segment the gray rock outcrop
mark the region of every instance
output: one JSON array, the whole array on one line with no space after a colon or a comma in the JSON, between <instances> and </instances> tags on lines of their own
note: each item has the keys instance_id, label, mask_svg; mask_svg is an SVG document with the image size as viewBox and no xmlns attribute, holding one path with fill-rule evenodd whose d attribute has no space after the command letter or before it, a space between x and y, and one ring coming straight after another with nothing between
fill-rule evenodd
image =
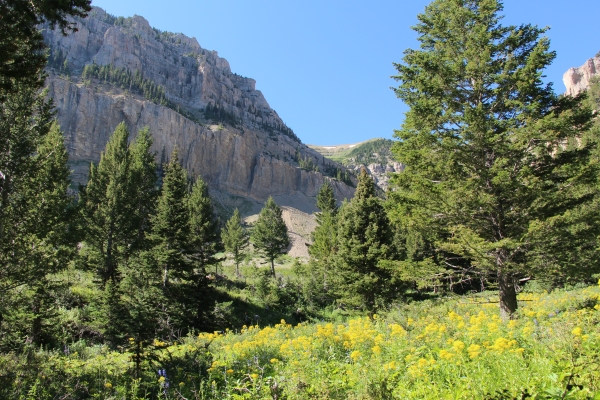
<instances>
[{"instance_id":1,"label":"gray rock outcrop","mask_svg":"<svg viewBox=\"0 0 600 400\"><path fill-rule=\"evenodd\" d=\"M44 36L51 49L47 83L49 95L55 102L58 120L65 134L75 181L84 182L90 161L98 161L110 135L121 121L125 121L133 136L142 128L149 127L154 139L154 149L159 157L167 157L176 146L184 165L194 176L200 174L212 189L249 198L261 202L272 195L292 200L297 195L303 198L301 210L312 211L306 199L314 199L321 185L330 178L318 172L299 169L298 158L311 159L321 172L327 170L322 156L301 143L269 105L261 92L255 89L255 80L232 73L228 62L215 52L201 48L196 39L184 35L155 30L143 17L117 18L94 7L88 18L76 20L78 32L64 37L56 30L44 29ZM83 77L84 67L94 64L133 74L138 73L144 80L163 90L166 101L162 103L116 80L100 77ZM340 199L352 196L354 188L334 179L333 184ZM207 109L214 112L207 117Z\"/></svg>"},{"instance_id":2,"label":"gray rock outcrop","mask_svg":"<svg viewBox=\"0 0 600 400\"><path fill-rule=\"evenodd\" d=\"M600 76L600 57L598 54L596 57L588 59L583 65L577 68L571 68L564 73L563 78L563 83L565 84L566 90L565 94L575 96L589 87L591 79L595 76Z\"/></svg>"}]
</instances>

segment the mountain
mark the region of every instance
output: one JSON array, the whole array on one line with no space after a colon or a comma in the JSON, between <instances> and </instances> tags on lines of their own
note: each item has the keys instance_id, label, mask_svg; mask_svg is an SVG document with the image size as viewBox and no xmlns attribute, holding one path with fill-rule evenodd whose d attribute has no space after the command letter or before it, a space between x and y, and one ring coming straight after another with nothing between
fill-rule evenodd
<instances>
[{"instance_id":1,"label":"mountain","mask_svg":"<svg viewBox=\"0 0 600 400\"><path fill-rule=\"evenodd\" d=\"M353 144L327 146L307 145L311 148L326 157L341 164L356 174L364 167L374 179L376 184L384 191L388 188L388 184L390 173L404 171L404 165L395 161L392 156L391 148L393 140L379 138Z\"/></svg>"},{"instance_id":2,"label":"mountain","mask_svg":"<svg viewBox=\"0 0 600 400\"><path fill-rule=\"evenodd\" d=\"M587 89L591 85L592 78L600 76L600 52L595 57L588 59L582 66L575 68L571 68L564 73L563 78L563 82L566 88L566 94L574 96Z\"/></svg>"},{"instance_id":3,"label":"mountain","mask_svg":"<svg viewBox=\"0 0 600 400\"><path fill-rule=\"evenodd\" d=\"M86 19L75 19L78 31L65 37L48 26L43 27L44 38L50 49L47 84L48 95L54 99L58 120L65 134L75 182L85 182L90 161L97 161L111 133L120 122L125 121L133 137L144 127L149 127L154 139L154 149L159 160L165 161L176 146L184 166L194 175L200 174L209 186L218 203L224 208L241 207L251 213L260 208L260 203L272 195L279 204L310 212L315 210L315 195L326 179L332 180L338 199L348 198L353 196L353 178L342 181L335 178L343 168L303 144L270 106L261 92L255 89L255 80L232 73L228 62L213 51L203 49L196 40L179 33L164 32L151 27L143 17L116 17L95 6Z\"/></svg>"}]
</instances>

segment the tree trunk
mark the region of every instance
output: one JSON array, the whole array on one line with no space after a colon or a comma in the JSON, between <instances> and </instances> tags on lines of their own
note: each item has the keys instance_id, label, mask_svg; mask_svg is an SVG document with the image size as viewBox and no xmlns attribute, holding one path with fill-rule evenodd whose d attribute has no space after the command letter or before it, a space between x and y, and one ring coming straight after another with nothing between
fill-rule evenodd
<instances>
[{"instance_id":1,"label":"tree trunk","mask_svg":"<svg viewBox=\"0 0 600 400\"><path fill-rule=\"evenodd\" d=\"M504 321L511 319L518 306L517 301L517 295L515 285L515 279L512 274L506 273L501 270L498 270L499 295L500 311L501 317Z\"/></svg>"},{"instance_id":2,"label":"tree trunk","mask_svg":"<svg viewBox=\"0 0 600 400\"><path fill-rule=\"evenodd\" d=\"M273 277L275 277L274 261L274 259L271 259L271 272Z\"/></svg>"}]
</instances>

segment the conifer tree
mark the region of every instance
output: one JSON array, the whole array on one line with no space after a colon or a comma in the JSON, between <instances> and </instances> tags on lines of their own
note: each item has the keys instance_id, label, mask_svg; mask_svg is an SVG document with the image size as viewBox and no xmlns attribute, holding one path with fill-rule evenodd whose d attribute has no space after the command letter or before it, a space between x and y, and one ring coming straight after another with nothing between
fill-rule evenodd
<instances>
[{"instance_id":1,"label":"conifer tree","mask_svg":"<svg viewBox=\"0 0 600 400\"><path fill-rule=\"evenodd\" d=\"M18 92L10 94L0 105L0 295L28 281L36 275L33 263L29 262L31 245L29 241L32 225L27 223L29 212L36 211L30 209L30 195L35 189L30 185L36 178L40 166L35 161L36 148L48 133L52 116L49 105L44 100L42 95L38 94L35 88L20 83Z\"/></svg>"},{"instance_id":2,"label":"conifer tree","mask_svg":"<svg viewBox=\"0 0 600 400\"><path fill-rule=\"evenodd\" d=\"M119 278L118 266L126 259L132 243L137 239L137 228L134 223L136 196L135 188L131 186L131 158L128 146L129 132L123 122L117 126L106 147L97 166L90 165L88 184L80 190L80 201L85 233L85 242L89 250L85 254L90 264L95 264L99 277L104 285L109 279L116 283Z\"/></svg>"},{"instance_id":3,"label":"conifer tree","mask_svg":"<svg viewBox=\"0 0 600 400\"><path fill-rule=\"evenodd\" d=\"M153 250L158 264L162 271L164 288L168 286L170 278L183 279L191 270L191 265L186 256L189 246L190 233L189 212L186 206L187 186L187 172L179 165L178 152L174 149L169 163L166 168L163 184L155 212L151 219L152 229L151 239L153 243Z\"/></svg>"},{"instance_id":4,"label":"conifer tree","mask_svg":"<svg viewBox=\"0 0 600 400\"><path fill-rule=\"evenodd\" d=\"M289 239L287 233L287 228L282 217L282 210L275 202L272 197L269 197L259 215L259 217L252 231L251 240L253 244L271 263L271 273L274 278L275 275L274 260L289 244Z\"/></svg>"},{"instance_id":5,"label":"conifer tree","mask_svg":"<svg viewBox=\"0 0 600 400\"><path fill-rule=\"evenodd\" d=\"M337 295L341 302L350 306L374 312L388 296L391 285L391 275L389 270L383 266L383 261L393 258L392 243L392 237L388 218L380 199L375 196L375 189L373 180L363 169L358 178L358 183L354 198L339 211L338 222L336 264L336 289Z\"/></svg>"},{"instance_id":6,"label":"conifer tree","mask_svg":"<svg viewBox=\"0 0 600 400\"><path fill-rule=\"evenodd\" d=\"M35 344L46 343L50 336L49 332L53 329L51 319L56 313L56 299L61 285L49 279L49 275L64 269L74 254L75 237L71 231L72 200L67 193L69 182L69 173L63 135L57 124L49 122L36 133L45 135L36 137L37 149L27 160L28 167L22 170L23 174L11 181L14 196L8 196L8 202L3 205L8 229L5 238L12 237L13 243L7 247L3 245L1 259L9 257L12 267L19 267L13 275L10 268L2 270L6 274L0 278L0 298L7 301L9 297L19 301L2 310L10 302L0 301L0 312L8 322L15 318L21 321L17 324L10 323L6 327L10 329L24 330L19 333L27 336L30 343ZM12 292L12 288L22 287L17 293Z\"/></svg>"},{"instance_id":7,"label":"conifer tree","mask_svg":"<svg viewBox=\"0 0 600 400\"><path fill-rule=\"evenodd\" d=\"M334 193L332 184L327 180L321 187L317 195L317 208L323 213L327 212L333 215L335 215L337 211L337 204Z\"/></svg>"},{"instance_id":8,"label":"conifer tree","mask_svg":"<svg viewBox=\"0 0 600 400\"><path fill-rule=\"evenodd\" d=\"M312 261L309 267L313 270L312 273L320 278L323 290L327 290L328 284L328 275L333 265L333 261L337 248L337 220L336 218L338 209L332 186L330 182L325 182L317 194L317 207L321 210L317 215L317 225L315 229L311 234L312 239L312 243L309 248L309 253L312 259Z\"/></svg>"},{"instance_id":9,"label":"conifer tree","mask_svg":"<svg viewBox=\"0 0 600 400\"><path fill-rule=\"evenodd\" d=\"M208 269L222 260L215 256L220 247L217 221L213 212L213 205L208 192L208 187L202 178L198 176L186 200L187 208L189 215L189 221L190 235L188 239L187 255L193 267L186 276L186 293L182 301L188 309L193 310L189 314L187 325L191 327L199 327L205 318L205 314L209 309L208 304L208 286L206 275Z\"/></svg>"},{"instance_id":10,"label":"conifer tree","mask_svg":"<svg viewBox=\"0 0 600 400\"><path fill-rule=\"evenodd\" d=\"M239 211L236 207L233 215L228 221L225 227L222 231L222 241L226 251L231 254L236 266L236 276L240 276L239 266L240 262L244 259L245 255L244 251L247 247L248 243L248 235L242 224L242 222Z\"/></svg>"},{"instance_id":11,"label":"conifer tree","mask_svg":"<svg viewBox=\"0 0 600 400\"><path fill-rule=\"evenodd\" d=\"M597 201L597 166L591 162L596 142L585 137L591 115L589 109L581 106L580 98L557 97L542 80L543 70L555 57L544 34L546 30L531 25L507 26L500 25L502 2L495 0L435 0L418 16L419 22L415 27L422 48L406 50L402 64L396 64L400 86L394 91L410 107L402 127L395 135L401 140L394 147L399 161L408 166L397 178L397 188L391 193L403 226L417 225L436 232L435 245L441 264L454 269L462 269L456 260L462 259L479 272L498 283L501 315L506 319L517 310L516 281L525 274L552 275L563 278L577 272L592 273L592 266L598 265L597 239L600 226L593 204Z\"/></svg>"},{"instance_id":12,"label":"conifer tree","mask_svg":"<svg viewBox=\"0 0 600 400\"><path fill-rule=\"evenodd\" d=\"M30 183L30 187L26 196L29 202L27 219L29 227L28 231L35 236L35 242L28 251L37 274L27 283L33 290L32 306L31 310L34 317L29 334L32 343L39 344L47 340L53 323L49 320L57 314L57 296L60 289L60 284L49 279L49 275L64 270L74 255L76 237L73 231L73 206L72 199L67 192L70 183L69 176L70 172L67 164L68 156L64 143L64 137L57 123L53 121L49 131L38 146L33 162L37 164L37 170Z\"/></svg>"},{"instance_id":13,"label":"conifer tree","mask_svg":"<svg viewBox=\"0 0 600 400\"><path fill-rule=\"evenodd\" d=\"M132 222L134 228L137 229L137 237L133 245L133 249L142 249L146 247L145 235L150 231L150 215L154 208L158 192L157 189L157 167L155 159L155 155L151 150L153 141L148 128L144 128L139 131L133 143L130 147L131 159L130 184L135 190L131 191L133 207Z\"/></svg>"}]
</instances>

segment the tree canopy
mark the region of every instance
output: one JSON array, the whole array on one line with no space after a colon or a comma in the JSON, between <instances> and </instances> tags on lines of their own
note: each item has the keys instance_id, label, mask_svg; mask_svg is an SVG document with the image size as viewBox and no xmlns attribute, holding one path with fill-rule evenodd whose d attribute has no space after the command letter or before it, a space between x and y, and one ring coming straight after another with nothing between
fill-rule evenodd
<instances>
[{"instance_id":1,"label":"tree canopy","mask_svg":"<svg viewBox=\"0 0 600 400\"><path fill-rule=\"evenodd\" d=\"M596 251L599 225L596 218L590 218L597 196L598 171L594 159L595 140L590 140L585 134L590 125L591 111L581 105L581 98L559 97L542 80L543 70L555 57L544 29L532 25L502 26L501 21L502 2L495 0L435 0L418 16L419 22L414 28L422 47L405 51L403 62L396 64L400 86L394 91L409 107L394 150L399 161L407 165L406 171L396 177L396 188L393 194L396 220L405 227L437 233L430 235L439 262L446 267L457 270L473 268L499 284L501 312L506 318L517 309L515 286L518 279L532 273L566 276L584 268L589 275L591 265L598 265Z\"/></svg>"},{"instance_id":2,"label":"tree canopy","mask_svg":"<svg viewBox=\"0 0 600 400\"><path fill-rule=\"evenodd\" d=\"M269 261L271 265L271 273L275 277L274 260L289 244L289 239L287 233L287 228L282 217L282 210L275 202L272 197L269 197L259 215L258 219L253 228L251 236L251 240L254 245Z\"/></svg>"}]
</instances>

